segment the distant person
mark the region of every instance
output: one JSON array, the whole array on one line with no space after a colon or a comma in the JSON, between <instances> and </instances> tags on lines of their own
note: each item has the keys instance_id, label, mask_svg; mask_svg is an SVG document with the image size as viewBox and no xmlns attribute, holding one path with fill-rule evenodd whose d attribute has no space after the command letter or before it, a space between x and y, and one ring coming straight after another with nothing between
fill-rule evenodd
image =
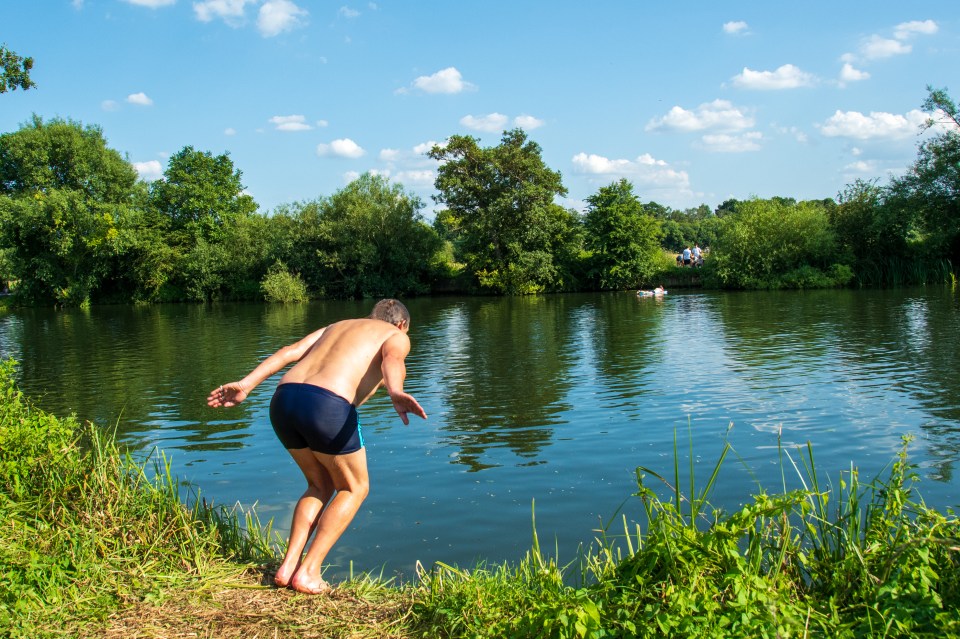
<instances>
[{"instance_id":1,"label":"distant person","mask_svg":"<svg viewBox=\"0 0 960 639\"><path fill-rule=\"evenodd\" d=\"M342 320L320 329L269 356L240 381L226 383L211 391L206 401L210 407L232 407L242 402L257 385L294 362L294 366L283 375L270 403L270 419L275 432L305 476L308 486L295 507L287 551L273 581L279 586L317 595L330 587L322 578L322 565L328 553L350 523L370 490L366 456L356 409L384 385L403 424L409 424L408 412L426 419L426 412L412 396L404 392L405 358L410 350L409 338L410 314L399 300L387 299L377 302L368 318ZM304 557L303 552L313 531L316 535Z\"/></svg>"},{"instance_id":2,"label":"distant person","mask_svg":"<svg viewBox=\"0 0 960 639\"><path fill-rule=\"evenodd\" d=\"M690 266L691 262L691 250L689 247L685 247L682 253L682 258L684 266Z\"/></svg>"},{"instance_id":3,"label":"distant person","mask_svg":"<svg viewBox=\"0 0 960 639\"><path fill-rule=\"evenodd\" d=\"M678 267L682 267L683 263L681 254L677 254L676 259L676 266Z\"/></svg>"},{"instance_id":4,"label":"distant person","mask_svg":"<svg viewBox=\"0 0 960 639\"><path fill-rule=\"evenodd\" d=\"M703 255L701 250L698 244L695 244L692 250L692 258L694 266L702 266L703 262Z\"/></svg>"}]
</instances>

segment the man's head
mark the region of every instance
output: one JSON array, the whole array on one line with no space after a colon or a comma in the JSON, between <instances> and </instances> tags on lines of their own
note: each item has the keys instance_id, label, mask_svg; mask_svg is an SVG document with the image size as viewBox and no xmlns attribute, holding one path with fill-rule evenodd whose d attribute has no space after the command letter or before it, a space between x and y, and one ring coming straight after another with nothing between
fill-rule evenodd
<instances>
[{"instance_id":1,"label":"man's head","mask_svg":"<svg viewBox=\"0 0 960 639\"><path fill-rule=\"evenodd\" d=\"M373 319L378 319L387 322L396 326L402 330L408 329L410 324L410 315L408 310L399 300L393 299L383 299L375 305L369 317Z\"/></svg>"}]
</instances>

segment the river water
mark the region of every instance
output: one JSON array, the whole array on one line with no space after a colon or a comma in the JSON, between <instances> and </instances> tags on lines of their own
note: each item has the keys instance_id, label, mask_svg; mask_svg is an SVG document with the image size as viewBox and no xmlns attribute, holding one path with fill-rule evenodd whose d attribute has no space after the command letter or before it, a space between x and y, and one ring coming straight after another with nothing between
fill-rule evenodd
<instances>
[{"instance_id":1,"label":"river water","mask_svg":"<svg viewBox=\"0 0 960 639\"><path fill-rule=\"evenodd\" d=\"M382 392L360 410L371 475L371 495L330 556L329 576L336 580L352 568L411 578L415 564L517 561L531 545L533 511L540 542L566 562L615 514L637 516L635 467L644 466L672 479L676 450L682 486L689 487L689 467L701 486L709 476L726 440L733 446L709 500L718 507L735 508L759 488L797 487L802 446L810 441L821 480L835 482L853 467L867 480L887 469L908 434L924 501L941 509L960 507L960 317L960 291L939 288L789 292L678 292L656 300L627 292L512 298L428 298L407 300L413 319L406 389L417 397L430 417L403 427ZM268 404L277 379L262 384L241 407L218 411L204 405L209 389L239 377L278 348L331 321L368 314L371 302L323 302L291 306L226 304L17 311L0 316L0 355L20 361L19 385L42 409L116 428L121 441L141 458L164 450L189 499L198 491L219 504L251 506L283 536L304 481L269 426Z\"/></svg>"}]
</instances>

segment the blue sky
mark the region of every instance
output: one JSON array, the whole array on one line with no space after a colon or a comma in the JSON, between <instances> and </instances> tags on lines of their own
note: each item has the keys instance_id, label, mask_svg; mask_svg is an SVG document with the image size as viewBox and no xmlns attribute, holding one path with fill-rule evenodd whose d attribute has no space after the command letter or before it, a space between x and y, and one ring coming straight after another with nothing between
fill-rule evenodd
<instances>
[{"instance_id":1,"label":"blue sky","mask_svg":"<svg viewBox=\"0 0 960 639\"><path fill-rule=\"evenodd\" d=\"M504 129L522 127L542 148L547 165L560 172L570 195L562 203L582 210L584 198L624 176L641 199L683 209L704 203L713 208L728 198L786 196L801 199L833 197L855 178L887 180L915 159L926 84L949 88L960 99L960 4L889 2L700 2L521 0L502 2L243 0L6 0L0 9L0 42L20 54L33 56L35 89L0 95L0 132L14 131L35 113L46 119L57 116L100 126L110 145L134 163L144 180L160 177L170 155L188 145L217 154L227 151L263 212L282 204L331 195L365 170L381 173L423 199L430 218L436 165L422 151L456 133L477 136L483 146L496 146Z\"/></svg>"}]
</instances>

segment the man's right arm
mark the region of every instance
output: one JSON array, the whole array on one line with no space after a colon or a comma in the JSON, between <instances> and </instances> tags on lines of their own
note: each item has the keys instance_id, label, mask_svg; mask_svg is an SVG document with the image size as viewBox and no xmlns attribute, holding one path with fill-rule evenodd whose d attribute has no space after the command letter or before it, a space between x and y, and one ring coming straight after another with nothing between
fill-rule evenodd
<instances>
[{"instance_id":1,"label":"man's right arm","mask_svg":"<svg viewBox=\"0 0 960 639\"><path fill-rule=\"evenodd\" d=\"M394 407L404 424L409 424L408 413L412 413L424 419L427 418L425 411L413 397L402 390L406 374L405 359L410 350L410 343L406 333L398 332L385 341L381 350L382 359L381 368L385 387L390 397Z\"/></svg>"}]
</instances>

